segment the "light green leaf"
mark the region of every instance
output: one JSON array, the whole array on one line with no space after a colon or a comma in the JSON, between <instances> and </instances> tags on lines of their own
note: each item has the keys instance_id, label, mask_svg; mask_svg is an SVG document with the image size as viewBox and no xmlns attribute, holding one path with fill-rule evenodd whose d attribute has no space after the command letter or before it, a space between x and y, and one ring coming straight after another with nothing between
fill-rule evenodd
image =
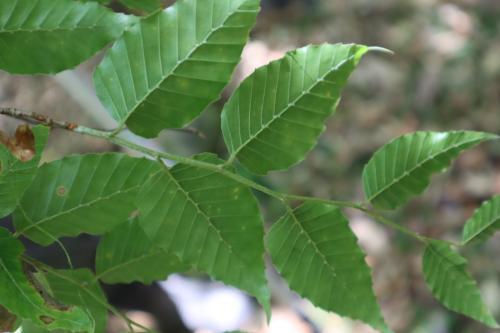
<instances>
[{"instance_id":1,"label":"light green leaf","mask_svg":"<svg viewBox=\"0 0 500 333\"><path fill-rule=\"evenodd\" d=\"M473 215L466 223L464 227L462 241L464 245L474 240L483 241L492 236L495 232L500 230L500 195L498 195L485 202L475 211Z\"/></svg>"},{"instance_id":2,"label":"light green leaf","mask_svg":"<svg viewBox=\"0 0 500 333\"><path fill-rule=\"evenodd\" d=\"M313 304L325 310L365 322L375 328L384 331L390 331L384 322L372 288L371 272L365 261L365 255L357 243L356 237L349 227L347 220L337 207L313 202L306 202L284 216L271 228L266 237L266 244L274 264L293 290L310 300Z\"/></svg>"},{"instance_id":3,"label":"light green leaf","mask_svg":"<svg viewBox=\"0 0 500 333\"><path fill-rule=\"evenodd\" d=\"M177 257L156 246L145 233L143 229L137 221L137 219L133 219L120 225L111 232L103 237L98 245L96 257L96 271L98 278L107 283L129 283L137 281L148 284L158 280L165 280L169 274L176 272L182 272L189 268L182 264Z\"/></svg>"},{"instance_id":4,"label":"light green leaf","mask_svg":"<svg viewBox=\"0 0 500 333\"><path fill-rule=\"evenodd\" d=\"M467 260L455 252L445 243L440 241L432 241L427 244L423 257L423 271L426 282L435 297L448 308L452 310L463 314L494 328L499 327L495 320L481 298L480 291L475 282L466 269Z\"/></svg>"},{"instance_id":5,"label":"light green leaf","mask_svg":"<svg viewBox=\"0 0 500 333\"><path fill-rule=\"evenodd\" d=\"M315 46L309 46L287 53L285 57L260 68L247 78L233 94L222 111L222 128L225 141L230 153L230 160L237 159L252 172L264 174L272 170L285 169L302 160L308 151L312 149L325 127L324 122L334 111L340 99L340 93L350 74L354 70L362 56L367 52L368 48L360 45L326 44Z\"/></svg>"},{"instance_id":6,"label":"light green leaf","mask_svg":"<svg viewBox=\"0 0 500 333\"><path fill-rule=\"evenodd\" d=\"M74 67L90 57L105 46L120 36L125 28L136 20L132 17L128 17L122 14L116 14L94 2L85 3L69 0L1 0L0 5L0 46L2 50L0 58L0 68L12 73L21 74L54 73Z\"/></svg>"},{"instance_id":7,"label":"light green leaf","mask_svg":"<svg viewBox=\"0 0 500 333\"><path fill-rule=\"evenodd\" d=\"M208 273L215 279L239 288L256 297L266 310L269 311L269 296L264 269L263 224L257 202L250 190L233 180L214 172L191 166L179 164L154 176L144 185L139 195L140 222L144 229L154 243L179 257L181 261L192 266L196 270ZM218 164L222 162L211 154L198 155L196 159L211 163Z\"/></svg>"},{"instance_id":8,"label":"light green leaf","mask_svg":"<svg viewBox=\"0 0 500 333\"><path fill-rule=\"evenodd\" d=\"M14 225L19 233L42 245L48 245L61 236L75 236L81 233L86 233L98 235L109 232L119 224L124 222L135 209L134 201L140 187L147 177L159 169L158 163L145 159L133 158L123 154L110 153L102 154L74 155L41 166L31 186L27 189L14 214Z\"/></svg>"},{"instance_id":9,"label":"light green leaf","mask_svg":"<svg viewBox=\"0 0 500 333\"><path fill-rule=\"evenodd\" d=\"M21 318L30 320L37 325L51 329L63 329L76 332L91 331L93 325L91 320L84 310L77 307L59 309L50 306L30 282L27 277L20 261L20 257L24 250L22 243L18 240L12 237L11 233L6 229L0 228L0 303L10 312Z\"/></svg>"},{"instance_id":10,"label":"light green leaf","mask_svg":"<svg viewBox=\"0 0 500 333\"><path fill-rule=\"evenodd\" d=\"M29 186L33 179L49 134L49 128L42 126L36 126L31 129L35 140L35 156L29 161L23 162L14 157L6 147L0 144L0 218L9 215L14 210L27 187Z\"/></svg>"},{"instance_id":11,"label":"light green leaf","mask_svg":"<svg viewBox=\"0 0 500 333\"><path fill-rule=\"evenodd\" d=\"M112 117L118 121L121 129L126 123L131 131L144 137L155 137L162 129L184 126L200 114L208 104L217 99L229 80L238 62L249 31L254 24L259 8L259 0L179 0L173 6L146 18L124 34L108 53L95 72L94 81L98 95Z\"/></svg>"},{"instance_id":12,"label":"light green leaf","mask_svg":"<svg viewBox=\"0 0 500 333\"><path fill-rule=\"evenodd\" d=\"M126 6L128 8L141 10L147 12L152 12L161 8L161 1L159 0L119 0L119 2Z\"/></svg>"},{"instance_id":13,"label":"light green leaf","mask_svg":"<svg viewBox=\"0 0 500 333\"><path fill-rule=\"evenodd\" d=\"M454 131L452 132L415 132L395 139L377 151L365 167L363 171L363 185L366 198L376 207L382 209L394 209L404 204L417 195L423 192L430 182L430 178L433 173L444 171L463 150L470 148L484 141L499 138L495 135L486 133L467 131Z\"/></svg>"},{"instance_id":14,"label":"light green leaf","mask_svg":"<svg viewBox=\"0 0 500 333\"><path fill-rule=\"evenodd\" d=\"M56 270L48 272L43 275L48 285L53 296L59 301L63 302L64 304L78 306L89 311L90 315L94 321L95 333L101 333L106 332L106 328L108 316L106 306L107 302L106 297L99 284L90 270L86 269L76 269L72 270Z\"/></svg>"}]
</instances>

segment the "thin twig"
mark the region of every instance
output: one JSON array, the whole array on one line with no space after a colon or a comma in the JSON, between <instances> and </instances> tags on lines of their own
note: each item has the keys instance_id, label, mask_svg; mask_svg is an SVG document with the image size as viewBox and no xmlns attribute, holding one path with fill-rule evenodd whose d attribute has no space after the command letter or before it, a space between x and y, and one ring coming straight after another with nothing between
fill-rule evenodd
<instances>
[{"instance_id":1,"label":"thin twig","mask_svg":"<svg viewBox=\"0 0 500 333\"><path fill-rule=\"evenodd\" d=\"M181 156L166 152L157 151L137 144L119 137L115 135L118 131L103 131L83 126L79 126L71 123L56 121L47 117L39 115L35 113L24 113L18 110L11 108L0 108L0 114L28 121L32 123L40 124L69 131L106 140L111 143L137 151L158 160L165 159L211 171L216 172L262 193L279 200L288 207L287 202L293 200L318 202L345 208L353 208L361 211L375 219L377 221L416 239L426 243L429 239L403 226L391 221L376 211L365 208L362 204L346 201L340 201L282 193L271 189L236 173L229 171L226 167L229 161L221 165L217 165ZM458 244L447 242L455 246Z\"/></svg>"}]
</instances>

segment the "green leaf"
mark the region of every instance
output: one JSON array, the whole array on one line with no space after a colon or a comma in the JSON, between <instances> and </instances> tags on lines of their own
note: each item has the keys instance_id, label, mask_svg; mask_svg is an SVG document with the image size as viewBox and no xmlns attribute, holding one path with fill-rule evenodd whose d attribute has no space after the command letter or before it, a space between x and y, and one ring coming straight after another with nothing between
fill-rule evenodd
<instances>
[{"instance_id":1,"label":"green leaf","mask_svg":"<svg viewBox=\"0 0 500 333\"><path fill-rule=\"evenodd\" d=\"M252 172L264 174L272 170L285 169L302 160L308 151L312 149L325 127L324 122L334 111L340 99L340 93L350 74L354 70L362 56L368 51L368 47L357 45L326 45L309 46L287 53L285 57L260 68L247 78L233 94L222 111L222 128L225 141L230 153L230 160L237 159Z\"/></svg>"},{"instance_id":2,"label":"green leaf","mask_svg":"<svg viewBox=\"0 0 500 333\"><path fill-rule=\"evenodd\" d=\"M217 280L237 287L256 297L266 311L269 311L269 292L267 287L263 257L264 252L263 241L263 224L257 202L250 190L239 183L218 173L191 166L179 164L170 169L155 175L144 185L139 195L140 222L143 227L154 243L179 257L182 262L190 265L195 269L207 273ZM212 155L204 154L195 158L210 163L218 164L222 162Z\"/></svg>"},{"instance_id":3,"label":"green leaf","mask_svg":"<svg viewBox=\"0 0 500 333\"><path fill-rule=\"evenodd\" d=\"M464 245L474 240L483 241L493 235L496 231L500 230L500 195L498 195L485 202L475 211L473 215L466 223L464 227L462 241Z\"/></svg>"},{"instance_id":4,"label":"green leaf","mask_svg":"<svg viewBox=\"0 0 500 333\"><path fill-rule=\"evenodd\" d=\"M385 324L372 288L371 272L365 261L365 256L357 243L356 237L349 227L347 220L337 207L313 202L306 202L284 216L271 228L266 237L267 248L275 265L292 289L322 309L365 322L373 327L385 331L390 331Z\"/></svg>"},{"instance_id":5,"label":"green leaf","mask_svg":"<svg viewBox=\"0 0 500 333\"><path fill-rule=\"evenodd\" d=\"M158 163L145 159L133 158L123 154L110 153L102 154L76 155L42 165L30 187L26 191L18 207L14 213L14 225L19 233L42 245L49 245L61 236L75 236L81 233L86 233L98 235L109 232L119 224L125 222L134 209L134 202L138 191L143 182L154 172L159 170Z\"/></svg>"},{"instance_id":6,"label":"green leaf","mask_svg":"<svg viewBox=\"0 0 500 333\"><path fill-rule=\"evenodd\" d=\"M432 241L427 244L423 257L423 271L426 282L435 297L448 308L452 310L463 314L494 328L498 328L499 326L482 300L480 291L475 282L466 269L467 260L455 252L445 243L441 241Z\"/></svg>"},{"instance_id":7,"label":"green leaf","mask_svg":"<svg viewBox=\"0 0 500 333\"><path fill-rule=\"evenodd\" d=\"M0 304L4 306L9 312L21 318L30 320L37 325L51 329L63 329L76 332L89 331L93 328L91 320L85 311L77 307L59 309L51 306L41 295L30 282L27 277L20 261L20 257L24 250L22 243L18 240L12 237L11 233L6 229L0 228Z\"/></svg>"},{"instance_id":8,"label":"green leaf","mask_svg":"<svg viewBox=\"0 0 500 333\"><path fill-rule=\"evenodd\" d=\"M159 0L119 0L119 2L126 6L128 8L141 10L147 12L152 12L161 8L161 1Z\"/></svg>"},{"instance_id":9,"label":"green leaf","mask_svg":"<svg viewBox=\"0 0 500 333\"><path fill-rule=\"evenodd\" d=\"M181 264L177 257L156 246L146 234L136 218L131 220L120 225L111 232L103 237L98 245L96 257L96 271L98 278L105 282L110 284L119 283L129 283L137 281L148 284L158 280L165 280L169 274L176 272L181 272L187 270L186 265Z\"/></svg>"},{"instance_id":10,"label":"green leaf","mask_svg":"<svg viewBox=\"0 0 500 333\"><path fill-rule=\"evenodd\" d=\"M241 52L259 10L259 0L179 0L171 7L146 18L126 32L107 54L95 72L94 81L98 95L112 117L118 121L121 129L126 123L131 131L144 137L155 137L162 129L184 126L200 114L208 104L217 99L229 80L240 58Z\"/></svg>"},{"instance_id":11,"label":"green leaf","mask_svg":"<svg viewBox=\"0 0 500 333\"><path fill-rule=\"evenodd\" d=\"M63 302L64 304L78 306L89 311L90 315L94 320L95 330L89 332L101 333L106 332L108 315L106 306L107 302L105 295L91 271L87 269L76 269L72 270L56 270L45 273L44 276L52 294L57 300Z\"/></svg>"},{"instance_id":12,"label":"green leaf","mask_svg":"<svg viewBox=\"0 0 500 333\"><path fill-rule=\"evenodd\" d=\"M363 185L366 198L376 207L382 209L394 209L404 204L415 196L423 192L430 182L430 178L433 173L444 171L463 150L470 148L484 141L498 138L498 136L486 133L467 131L454 131L452 132L415 132L395 139L377 151L365 167L363 171Z\"/></svg>"},{"instance_id":13,"label":"green leaf","mask_svg":"<svg viewBox=\"0 0 500 333\"><path fill-rule=\"evenodd\" d=\"M1 0L0 5L0 44L2 51L0 58L0 68L12 73L21 74L54 73L74 67L90 57L105 46L120 36L125 28L136 20L132 17L128 17L122 14L116 14L94 2L83 3L70 0Z\"/></svg>"},{"instance_id":14,"label":"green leaf","mask_svg":"<svg viewBox=\"0 0 500 333\"><path fill-rule=\"evenodd\" d=\"M0 218L9 215L14 210L27 187L29 186L33 179L49 134L49 128L42 126L35 126L32 130L35 140L35 156L29 161L23 162L14 157L6 147L0 144Z\"/></svg>"}]
</instances>

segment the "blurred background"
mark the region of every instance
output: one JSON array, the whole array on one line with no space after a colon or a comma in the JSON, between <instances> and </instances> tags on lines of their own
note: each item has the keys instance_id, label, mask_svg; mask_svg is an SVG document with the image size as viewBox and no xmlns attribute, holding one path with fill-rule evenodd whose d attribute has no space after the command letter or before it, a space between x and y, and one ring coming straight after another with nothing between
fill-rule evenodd
<instances>
[{"instance_id":1,"label":"blurred background","mask_svg":"<svg viewBox=\"0 0 500 333\"><path fill-rule=\"evenodd\" d=\"M500 0L377 0L266 0L235 78L221 100L208 108L205 113L190 126L201 131L204 137L177 131L164 131L157 140L142 143L186 156L207 150L225 156L226 152L219 128L219 117L224 101L237 84L257 67L282 56L287 50L313 43L351 42L385 47L394 51L394 55L370 54L364 58L345 90L338 111L328 122L328 127L315 150L303 162L286 172L277 172L257 180L279 191L343 200L362 200L362 189L360 179L362 168L376 149L396 136L415 130L444 130L461 129L485 131L500 134ZM195 332L220 332L239 328L258 333L374 332L366 326L319 310L290 292L275 272L269 269L269 277L274 299L273 317L269 326L257 305L237 290L209 281L206 277L174 275L160 285L173 299L185 324ZM482 325L447 310L435 301L425 286L421 273L421 245L408 237L394 232L353 211L347 211L353 228L367 254L367 261L373 269L375 289L388 324L397 332L479 332L493 332ZM459 240L464 222L484 199L500 192L500 143L483 145L463 154L446 174L436 176L425 194L391 216L398 223L431 237ZM54 76L21 77L0 72L0 105L36 112L98 128L111 129L115 125L103 110L93 91L91 77L93 69L101 58L102 54L74 69ZM496 317L500 320L500 233L486 243L468 248L463 254L470 260L469 269L478 281L486 301ZM104 142L54 130L44 160L49 161L71 153L117 150ZM282 207L262 196L261 201L267 227L281 215ZM154 326L155 317L143 312L132 311L131 316ZM0 118L0 128L13 132L15 121ZM124 330L115 319L110 321L110 332Z\"/></svg>"}]
</instances>

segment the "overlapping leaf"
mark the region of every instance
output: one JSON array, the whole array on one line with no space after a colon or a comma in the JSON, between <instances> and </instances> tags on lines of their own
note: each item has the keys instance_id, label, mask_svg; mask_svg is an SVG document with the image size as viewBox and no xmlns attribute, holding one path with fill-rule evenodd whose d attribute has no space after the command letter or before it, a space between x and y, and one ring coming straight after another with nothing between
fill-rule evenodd
<instances>
[{"instance_id":1,"label":"overlapping leaf","mask_svg":"<svg viewBox=\"0 0 500 333\"><path fill-rule=\"evenodd\" d=\"M481 322L491 327L497 328L499 327L495 320L481 298L480 291L475 282L466 269L467 260L455 252L445 243L440 241L432 241L427 244L423 258L423 271L426 282L435 297L448 308L454 311L461 313Z\"/></svg>"},{"instance_id":2,"label":"overlapping leaf","mask_svg":"<svg viewBox=\"0 0 500 333\"><path fill-rule=\"evenodd\" d=\"M78 306L88 311L93 319L94 323L94 330L89 332L101 333L106 332L106 327L108 315L106 306L107 302L105 295L91 271L87 269L76 269L72 270L55 270L51 272L47 272L44 277L53 296L64 304Z\"/></svg>"},{"instance_id":3,"label":"overlapping leaf","mask_svg":"<svg viewBox=\"0 0 500 333\"><path fill-rule=\"evenodd\" d=\"M20 260L20 257L24 250L22 243L13 237L7 229L0 228L0 304L4 306L8 311L20 318L28 319L37 325L51 329L62 329L75 332L90 331L93 327L91 319L83 309L77 307L67 308L59 308L51 307L31 283L26 276Z\"/></svg>"},{"instance_id":4,"label":"overlapping leaf","mask_svg":"<svg viewBox=\"0 0 500 333\"><path fill-rule=\"evenodd\" d=\"M0 5L0 46L2 50L0 58L0 68L12 73L24 74L47 73L54 73L74 67L90 57L109 43L119 37L127 26L136 21L134 18L114 13L94 2L83 3L78 1L68 0L1 0Z\"/></svg>"},{"instance_id":5,"label":"overlapping leaf","mask_svg":"<svg viewBox=\"0 0 500 333\"><path fill-rule=\"evenodd\" d=\"M480 208L478 208L470 219L466 223L464 227L462 239L463 245L474 240L482 241L493 235L496 231L500 230L500 195L497 195L482 204Z\"/></svg>"},{"instance_id":6,"label":"overlapping leaf","mask_svg":"<svg viewBox=\"0 0 500 333\"><path fill-rule=\"evenodd\" d=\"M275 265L292 289L302 296L307 298L315 305L338 314L362 321L382 331L390 331L385 324L372 289L371 272L365 261L365 256L357 243L356 237L349 227L348 222L337 207L311 202L307 202L281 218L271 229L266 238L267 247Z\"/></svg>"},{"instance_id":7,"label":"overlapping leaf","mask_svg":"<svg viewBox=\"0 0 500 333\"><path fill-rule=\"evenodd\" d=\"M96 260L96 275L103 281L110 284L117 283L130 283L136 281L149 284L157 280L165 280L170 273L177 272L181 272L187 269L186 265L181 264L178 258L155 245L146 234L135 218L130 221L122 224L114 230L102 238L97 249Z\"/></svg>"},{"instance_id":8,"label":"overlapping leaf","mask_svg":"<svg viewBox=\"0 0 500 333\"><path fill-rule=\"evenodd\" d=\"M377 151L365 167L363 171L363 185L366 198L375 206L382 209L394 209L404 204L413 197L423 192L428 185L432 174L437 172L444 171L457 156L464 150L472 147L484 141L499 138L495 135L486 133L467 131L454 131L452 132L417 132L405 135L394 140Z\"/></svg>"},{"instance_id":9,"label":"overlapping leaf","mask_svg":"<svg viewBox=\"0 0 500 333\"><path fill-rule=\"evenodd\" d=\"M112 230L119 224L125 222L135 208L134 201L140 186L152 173L159 170L157 163L146 159L133 158L123 154L108 153L70 156L41 166L31 185L26 191L18 207L14 213L14 224L18 232L43 245L51 244L57 238L64 236L75 236L81 233L98 234L103 234Z\"/></svg>"},{"instance_id":10,"label":"overlapping leaf","mask_svg":"<svg viewBox=\"0 0 500 333\"><path fill-rule=\"evenodd\" d=\"M362 56L367 52L368 48L364 46L339 44L333 45L324 44L319 46L309 46L290 52L283 58L258 69L241 84L224 107L222 114L222 127L224 138L232 159L236 158L251 171L260 174L273 170L285 169L303 159L305 155L316 143L319 136L325 128L324 122L334 111L339 101L341 90Z\"/></svg>"},{"instance_id":11,"label":"overlapping leaf","mask_svg":"<svg viewBox=\"0 0 500 333\"><path fill-rule=\"evenodd\" d=\"M200 271L206 272L216 279L239 288L256 297L266 310L269 311L269 295L266 284L263 256L263 227L258 205L250 190L238 183L218 173L191 166L179 164L152 177L143 187L139 195L140 220L142 226L153 242L167 251L176 255L185 263ZM196 158L209 163L221 163L213 155L204 154Z\"/></svg>"},{"instance_id":12,"label":"overlapping leaf","mask_svg":"<svg viewBox=\"0 0 500 333\"><path fill-rule=\"evenodd\" d=\"M0 218L10 214L15 208L27 187L29 186L33 179L49 134L49 128L41 126L36 126L31 130L35 140L35 154L33 158L28 161L21 161L12 155L10 151L4 146L0 144Z\"/></svg>"},{"instance_id":13,"label":"overlapping leaf","mask_svg":"<svg viewBox=\"0 0 500 333\"><path fill-rule=\"evenodd\" d=\"M118 121L121 127L126 123L131 131L144 137L155 137L162 129L183 126L199 115L208 104L217 99L229 80L234 69L239 61L242 49L247 40L248 33L255 21L259 8L259 0L180 0L171 7L146 18L124 34L108 53L95 72L94 81L98 95L112 117Z\"/></svg>"}]
</instances>

